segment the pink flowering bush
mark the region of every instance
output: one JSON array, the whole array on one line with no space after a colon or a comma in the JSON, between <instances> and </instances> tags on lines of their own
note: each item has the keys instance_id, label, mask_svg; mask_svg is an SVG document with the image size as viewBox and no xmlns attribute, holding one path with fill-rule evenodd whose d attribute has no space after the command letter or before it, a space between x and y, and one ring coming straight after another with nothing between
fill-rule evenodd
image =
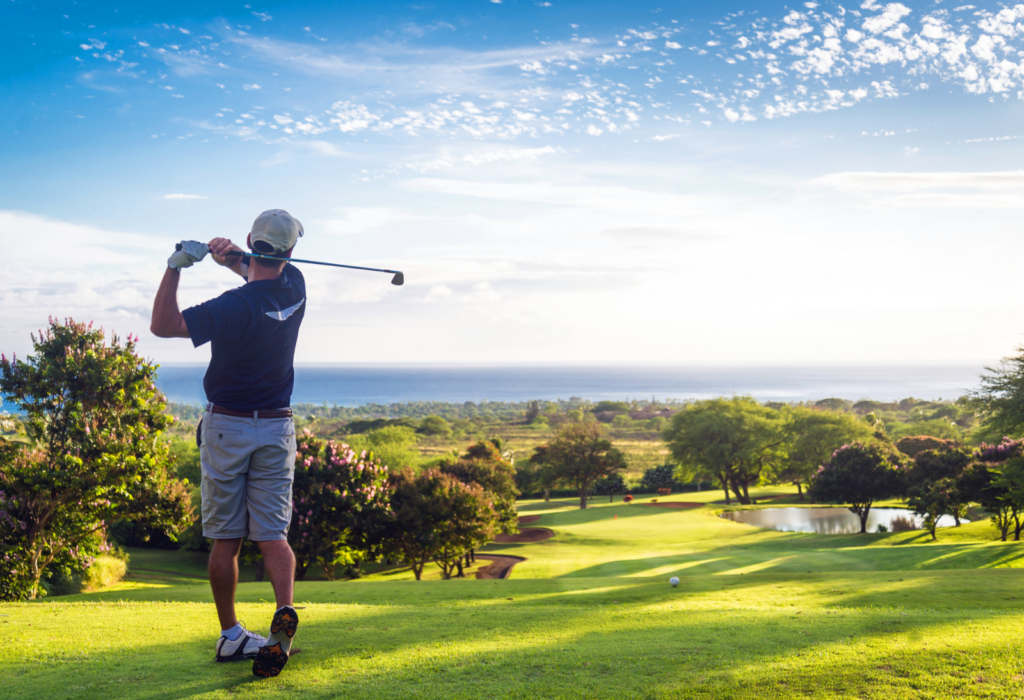
<instances>
[{"instance_id":1,"label":"pink flowering bush","mask_svg":"<svg viewBox=\"0 0 1024 700\"><path fill-rule=\"evenodd\" d=\"M297 558L297 578L303 578L308 567L313 564L321 566L329 580L333 580L336 565L348 563L357 565L361 560L376 553L378 521L390 512L387 482L389 468L366 451L356 453L347 444L315 438L308 430L298 437L293 492L292 518L288 538Z\"/></svg>"},{"instance_id":2,"label":"pink flowering bush","mask_svg":"<svg viewBox=\"0 0 1024 700\"><path fill-rule=\"evenodd\" d=\"M1024 440L1014 440L1008 437L1004 437L1000 443L994 445L983 442L977 448L974 453L975 458L982 462L991 463L1001 463L1013 458L1020 457L1024 451Z\"/></svg>"}]
</instances>

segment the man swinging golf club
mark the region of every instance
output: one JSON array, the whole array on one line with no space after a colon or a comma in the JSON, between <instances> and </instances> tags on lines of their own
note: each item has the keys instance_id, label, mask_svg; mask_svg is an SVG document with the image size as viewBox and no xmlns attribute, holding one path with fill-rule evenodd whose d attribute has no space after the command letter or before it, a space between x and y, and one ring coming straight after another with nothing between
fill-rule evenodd
<instances>
[{"instance_id":1,"label":"man swinging golf club","mask_svg":"<svg viewBox=\"0 0 1024 700\"><path fill-rule=\"evenodd\" d=\"M197 432L202 468L202 512L204 536L214 540L209 563L209 576L222 632L216 646L216 662L254 659L253 674L264 677L277 676L286 663L299 619L293 604L295 557L286 539L291 517L296 437L289 404L293 386L293 356L305 308L305 281L298 268L286 261L303 232L301 224L284 210L270 210L259 214L246 241L252 251L281 261L229 254L241 250L226 238L215 238L207 244L184 240L172 254L155 299L150 330L160 338L190 338L196 347L211 341L211 361L203 382L208 402ZM277 609L272 618L269 640L244 628L235 615L235 599L238 574L238 557L244 536L258 544L275 593ZM203 259L209 251L216 262L246 279L246 283L216 298L180 312L175 298L181 270Z\"/></svg>"}]
</instances>

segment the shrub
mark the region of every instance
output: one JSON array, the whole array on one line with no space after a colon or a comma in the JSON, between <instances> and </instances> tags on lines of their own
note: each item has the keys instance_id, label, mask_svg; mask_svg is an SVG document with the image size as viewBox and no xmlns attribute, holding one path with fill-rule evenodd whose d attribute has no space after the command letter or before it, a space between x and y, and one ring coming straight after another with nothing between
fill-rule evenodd
<instances>
[{"instance_id":1,"label":"shrub","mask_svg":"<svg viewBox=\"0 0 1024 700\"><path fill-rule=\"evenodd\" d=\"M672 490L671 488L658 488L657 492L659 496L666 496L670 494Z\"/></svg>"},{"instance_id":2,"label":"shrub","mask_svg":"<svg viewBox=\"0 0 1024 700\"><path fill-rule=\"evenodd\" d=\"M435 415L430 415L421 420L418 432L424 435L446 438L451 436L452 430L447 421L442 417Z\"/></svg>"},{"instance_id":3,"label":"shrub","mask_svg":"<svg viewBox=\"0 0 1024 700\"><path fill-rule=\"evenodd\" d=\"M95 558L85 574L83 585L84 591L95 591L116 584L123 580L128 570L127 554L124 558L108 555L101 555Z\"/></svg>"},{"instance_id":4,"label":"shrub","mask_svg":"<svg viewBox=\"0 0 1024 700\"><path fill-rule=\"evenodd\" d=\"M663 488L668 488L670 493L675 484L674 475L674 466L665 464L657 467L650 468L645 471L641 480L641 487L648 491L655 491L659 492Z\"/></svg>"}]
</instances>

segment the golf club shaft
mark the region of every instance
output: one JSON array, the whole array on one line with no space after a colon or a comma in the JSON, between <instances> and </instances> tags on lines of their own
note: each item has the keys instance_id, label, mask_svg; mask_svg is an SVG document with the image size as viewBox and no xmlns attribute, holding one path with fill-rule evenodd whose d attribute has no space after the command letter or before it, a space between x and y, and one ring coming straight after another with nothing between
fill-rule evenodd
<instances>
[{"instance_id":1,"label":"golf club shaft","mask_svg":"<svg viewBox=\"0 0 1024 700\"><path fill-rule=\"evenodd\" d=\"M224 256L231 255L245 256L259 258L277 262L294 262L327 266L368 271L373 271L396 274L400 271L383 269L331 263L301 259L287 258L283 258L241 251L228 251Z\"/></svg>"}]
</instances>

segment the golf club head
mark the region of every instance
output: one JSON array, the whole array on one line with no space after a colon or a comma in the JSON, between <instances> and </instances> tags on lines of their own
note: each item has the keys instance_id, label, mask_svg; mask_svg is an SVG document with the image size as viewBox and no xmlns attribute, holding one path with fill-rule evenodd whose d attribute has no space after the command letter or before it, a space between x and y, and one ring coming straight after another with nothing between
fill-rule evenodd
<instances>
[{"instance_id":1,"label":"golf club head","mask_svg":"<svg viewBox=\"0 0 1024 700\"><path fill-rule=\"evenodd\" d=\"M396 272L391 282L393 285L400 286L404 284L404 273L400 272Z\"/></svg>"}]
</instances>

